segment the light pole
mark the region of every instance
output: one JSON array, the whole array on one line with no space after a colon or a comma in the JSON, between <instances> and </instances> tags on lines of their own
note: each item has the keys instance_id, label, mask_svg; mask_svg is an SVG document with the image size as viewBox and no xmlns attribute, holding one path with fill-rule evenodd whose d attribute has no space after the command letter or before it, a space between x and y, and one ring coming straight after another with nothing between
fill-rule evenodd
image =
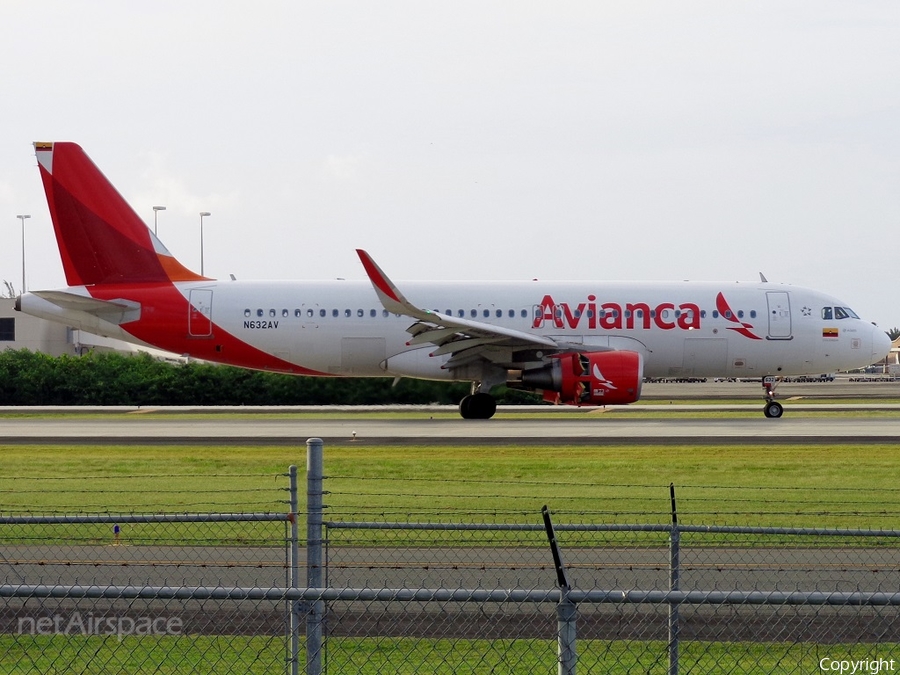
<instances>
[{"instance_id":1,"label":"light pole","mask_svg":"<svg viewBox=\"0 0 900 675\"><path fill-rule=\"evenodd\" d=\"M21 221L22 243L22 287L21 292L23 295L26 291L26 269L25 246L25 220L31 217L29 214L15 216Z\"/></svg>"},{"instance_id":2,"label":"light pole","mask_svg":"<svg viewBox=\"0 0 900 675\"><path fill-rule=\"evenodd\" d=\"M201 276L204 276L204 250L203 227L203 218L211 215L211 213L205 211L200 213L200 241L201 263Z\"/></svg>"},{"instance_id":3,"label":"light pole","mask_svg":"<svg viewBox=\"0 0 900 675\"><path fill-rule=\"evenodd\" d=\"M157 218L158 212L166 210L166 206L153 206L154 216L154 235L158 236L157 225Z\"/></svg>"}]
</instances>

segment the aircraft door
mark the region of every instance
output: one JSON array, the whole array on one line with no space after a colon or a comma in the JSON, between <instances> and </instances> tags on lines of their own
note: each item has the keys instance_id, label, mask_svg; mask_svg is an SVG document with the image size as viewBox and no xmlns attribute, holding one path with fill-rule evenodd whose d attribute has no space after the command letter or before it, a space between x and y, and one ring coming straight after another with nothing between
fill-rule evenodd
<instances>
[{"instance_id":1,"label":"aircraft door","mask_svg":"<svg viewBox=\"0 0 900 675\"><path fill-rule=\"evenodd\" d=\"M766 293L768 308L768 339L792 339L792 332L791 317L789 293L782 291L770 291Z\"/></svg>"},{"instance_id":2,"label":"aircraft door","mask_svg":"<svg viewBox=\"0 0 900 675\"><path fill-rule=\"evenodd\" d=\"M191 289L189 299L189 313L188 322L189 336L196 337L208 337L212 335L211 311L213 290L209 289Z\"/></svg>"}]
</instances>

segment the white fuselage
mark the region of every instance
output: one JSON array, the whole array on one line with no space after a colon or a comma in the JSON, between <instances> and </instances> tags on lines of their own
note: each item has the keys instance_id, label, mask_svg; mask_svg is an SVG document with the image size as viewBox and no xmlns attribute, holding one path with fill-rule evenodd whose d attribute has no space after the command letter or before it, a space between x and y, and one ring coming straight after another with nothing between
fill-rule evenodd
<instances>
[{"instance_id":1,"label":"white fuselage","mask_svg":"<svg viewBox=\"0 0 900 675\"><path fill-rule=\"evenodd\" d=\"M883 357L890 344L884 332L857 317L841 301L812 290L769 283L631 282L533 282L404 282L402 286L407 297L418 306L444 314L549 337L589 350L608 349L639 351L643 356L645 377L754 377L824 373L866 366ZM449 355L432 356L434 345L407 346L412 318L386 312L369 282L340 280L323 282L182 282L175 285L193 307L194 329L188 323L189 340L159 334L159 339L148 339L146 333L135 340L127 321L117 325L74 311L65 311L29 294L23 297L23 310L78 327L212 360L234 363L230 354L213 357L205 346L221 330L246 344L297 367L297 371L339 376L406 376L433 379L471 379L463 373L442 368ZM492 361L514 369L541 362L540 349L528 354L496 353ZM120 298L142 304L139 293L130 298L123 287ZM84 287L67 290L88 296Z\"/></svg>"}]
</instances>

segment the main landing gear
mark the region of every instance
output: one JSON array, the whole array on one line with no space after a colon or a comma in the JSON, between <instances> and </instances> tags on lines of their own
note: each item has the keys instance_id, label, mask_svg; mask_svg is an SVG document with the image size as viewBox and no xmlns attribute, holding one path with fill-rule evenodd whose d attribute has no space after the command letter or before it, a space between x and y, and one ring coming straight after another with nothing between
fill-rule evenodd
<instances>
[{"instance_id":1,"label":"main landing gear","mask_svg":"<svg viewBox=\"0 0 900 675\"><path fill-rule=\"evenodd\" d=\"M783 406L778 402L774 400L775 394L775 389L777 385L777 378L772 376L763 377L763 386L765 390L765 396L764 415L768 418L780 418L783 413Z\"/></svg>"},{"instance_id":2,"label":"main landing gear","mask_svg":"<svg viewBox=\"0 0 900 675\"><path fill-rule=\"evenodd\" d=\"M465 419L490 419L496 411L496 402L492 395L480 392L465 396L460 402L459 407L461 416Z\"/></svg>"}]
</instances>

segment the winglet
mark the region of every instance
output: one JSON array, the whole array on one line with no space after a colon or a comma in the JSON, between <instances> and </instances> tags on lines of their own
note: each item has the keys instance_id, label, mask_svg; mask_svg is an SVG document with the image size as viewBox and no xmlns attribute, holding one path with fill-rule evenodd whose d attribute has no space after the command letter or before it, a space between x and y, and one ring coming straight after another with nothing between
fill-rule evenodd
<instances>
[{"instance_id":1,"label":"winglet","mask_svg":"<svg viewBox=\"0 0 900 675\"><path fill-rule=\"evenodd\" d=\"M357 249L356 251L373 286L382 304L389 312L408 315L420 318L423 311L411 304L365 250Z\"/></svg>"}]
</instances>

